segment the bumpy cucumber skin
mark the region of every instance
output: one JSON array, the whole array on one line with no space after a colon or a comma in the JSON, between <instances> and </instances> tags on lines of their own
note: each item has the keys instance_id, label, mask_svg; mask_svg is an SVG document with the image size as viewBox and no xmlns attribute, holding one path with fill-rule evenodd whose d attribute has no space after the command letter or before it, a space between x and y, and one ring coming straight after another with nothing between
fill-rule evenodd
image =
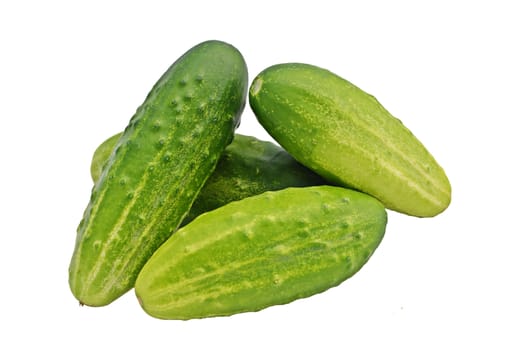
<instances>
[{"instance_id":1,"label":"bumpy cucumber skin","mask_svg":"<svg viewBox=\"0 0 520 350\"><path fill-rule=\"evenodd\" d=\"M202 215L178 231L159 248L141 270L135 285L135 293L143 309L151 316L163 319L189 319L231 315L244 312L257 311L273 305L283 304L319 293L338 285L359 271L372 255L383 238L387 220L385 208L378 200L360 192L333 186L315 186L313 187L291 188L265 193L234 202Z\"/></svg>"},{"instance_id":2,"label":"bumpy cucumber skin","mask_svg":"<svg viewBox=\"0 0 520 350\"><path fill-rule=\"evenodd\" d=\"M83 304L93 306L107 305L132 288L138 273L148 257L177 229L204 183L214 169L223 150L231 141L244 107L247 93L247 69L241 53L229 44L217 41L208 41L195 46L178 59L156 83L141 106L137 110L118 142L92 191L91 198L77 231L77 238L69 269L69 282L72 293Z\"/></svg>"},{"instance_id":3,"label":"bumpy cucumber skin","mask_svg":"<svg viewBox=\"0 0 520 350\"><path fill-rule=\"evenodd\" d=\"M275 140L300 162L335 184L347 186L375 196L388 208L406 214L421 217L432 217L442 212L449 206L451 199L451 185L443 169L418 139L396 118L391 115L375 98L330 71L312 65L297 63L287 63L268 67L254 79L249 91L250 104L258 120Z\"/></svg>"},{"instance_id":4,"label":"bumpy cucumber skin","mask_svg":"<svg viewBox=\"0 0 520 350\"><path fill-rule=\"evenodd\" d=\"M268 141L262 141L252 136L236 134L233 141L224 151L214 171L204 185L183 222L183 226L201 214L215 209L228 203L268 191L278 190L289 187L301 187L327 184L326 180L300 164L282 148ZM121 134L116 134L100 144L94 153L91 166L91 175L94 182L98 180L103 166Z\"/></svg>"}]
</instances>

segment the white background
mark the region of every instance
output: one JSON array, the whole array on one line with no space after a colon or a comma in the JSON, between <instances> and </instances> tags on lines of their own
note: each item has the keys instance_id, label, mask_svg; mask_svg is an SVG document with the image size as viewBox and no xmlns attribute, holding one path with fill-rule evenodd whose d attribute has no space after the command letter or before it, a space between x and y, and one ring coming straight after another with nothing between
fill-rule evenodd
<instances>
[{"instance_id":1,"label":"white background","mask_svg":"<svg viewBox=\"0 0 520 350\"><path fill-rule=\"evenodd\" d=\"M112 348L189 349L208 347L219 349L335 348L368 349L520 349L520 294L519 161L520 73L520 14L514 1L295 1L189 1L84 1L4 1L0 6L0 187L0 317L3 324L0 339L1 349L51 348L100 349ZM263 68L276 63L295 61L318 65L337 73L372 94L425 144L449 175L453 189L452 204L446 212L432 219L420 219L390 212L386 237L372 258L357 275L325 293L256 313L192 321L161 321L144 314L131 291L112 304L102 308L80 307L68 289L68 265L74 244L76 227L88 202L91 186L89 169L92 152L102 140L123 129L155 81L177 57L196 44L207 39L225 40L240 49L247 62L251 81ZM247 106L238 132L271 140Z\"/></svg>"}]
</instances>

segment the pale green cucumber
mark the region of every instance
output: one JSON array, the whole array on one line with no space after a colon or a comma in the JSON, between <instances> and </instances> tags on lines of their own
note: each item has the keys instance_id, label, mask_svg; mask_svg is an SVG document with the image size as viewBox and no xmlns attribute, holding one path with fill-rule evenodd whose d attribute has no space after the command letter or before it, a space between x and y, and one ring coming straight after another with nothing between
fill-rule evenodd
<instances>
[{"instance_id":1,"label":"pale green cucumber","mask_svg":"<svg viewBox=\"0 0 520 350\"><path fill-rule=\"evenodd\" d=\"M109 164L108 161L117 144L123 133L121 132L110 137L104 141L96 148L92 157L90 169L91 178L95 184L98 181L105 167Z\"/></svg>"},{"instance_id":2,"label":"pale green cucumber","mask_svg":"<svg viewBox=\"0 0 520 350\"><path fill-rule=\"evenodd\" d=\"M379 201L363 193L339 187L327 186L291 188L262 194L233 202L200 216L179 230L159 248L141 270L135 285L135 292L142 307L149 315L164 319L188 319L230 315L243 312L257 311L273 305L283 304L321 292L338 285L356 273L369 259L383 238L387 220L386 211Z\"/></svg>"},{"instance_id":3,"label":"pale green cucumber","mask_svg":"<svg viewBox=\"0 0 520 350\"><path fill-rule=\"evenodd\" d=\"M326 184L325 180L297 162L288 153L278 146L268 141L262 141L252 136L235 134L234 140L224 151L214 171L204 185L183 222L186 224L202 213L215 209L232 201L238 200L268 191L278 190L289 187L300 187ZM100 144L94 153L91 166L91 175L94 182L98 180L104 164L121 134L116 134Z\"/></svg>"},{"instance_id":4,"label":"pale green cucumber","mask_svg":"<svg viewBox=\"0 0 520 350\"><path fill-rule=\"evenodd\" d=\"M264 70L254 79L249 91L250 104L258 120L275 140L301 163L335 184L354 188L378 198L387 208L410 215L421 217L435 216L447 208L451 200L451 185L443 169L425 147L400 120L394 117L374 98L349 82L329 71L312 65L296 63L288 63L272 66Z\"/></svg>"},{"instance_id":5,"label":"pale green cucumber","mask_svg":"<svg viewBox=\"0 0 520 350\"><path fill-rule=\"evenodd\" d=\"M186 215L203 185L214 169L224 149L231 141L245 103L247 92L247 69L243 58L238 50L229 44L217 41L208 41L195 46L179 58L163 75L153 87L143 103L138 109L118 141L92 191L91 198L78 229L75 247L69 269L69 282L73 295L83 304L94 306L107 305L132 288L140 269L156 249L175 231Z\"/></svg>"}]
</instances>

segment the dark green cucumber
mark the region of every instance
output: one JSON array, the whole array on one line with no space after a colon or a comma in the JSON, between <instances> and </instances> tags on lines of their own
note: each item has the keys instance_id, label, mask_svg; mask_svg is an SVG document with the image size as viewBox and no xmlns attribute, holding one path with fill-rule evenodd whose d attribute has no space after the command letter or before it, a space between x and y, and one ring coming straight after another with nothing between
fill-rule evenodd
<instances>
[{"instance_id":1,"label":"dark green cucumber","mask_svg":"<svg viewBox=\"0 0 520 350\"><path fill-rule=\"evenodd\" d=\"M354 188L378 198L387 208L410 215L421 217L435 216L447 208L451 200L451 187L445 172L421 142L398 119L394 117L373 97L342 78L325 69L305 64L291 63L272 66L266 69L255 78L249 90L249 102L258 120L275 140L300 162L333 183Z\"/></svg>"},{"instance_id":2,"label":"dark green cucumber","mask_svg":"<svg viewBox=\"0 0 520 350\"><path fill-rule=\"evenodd\" d=\"M195 46L178 59L163 75L153 87L143 103L138 109L118 141L92 191L91 198L78 229L75 247L69 269L69 284L74 295L83 305L102 306L110 303L133 287L138 272L155 250L175 231L186 215L203 185L214 169L224 149L231 141L244 107L247 93L247 69L243 58L239 51L231 45L217 41L208 41Z\"/></svg>"},{"instance_id":3,"label":"dark green cucumber","mask_svg":"<svg viewBox=\"0 0 520 350\"><path fill-rule=\"evenodd\" d=\"M152 316L164 319L188 319L230 315L243 312L256 311L274 305L283 304L321 292L338 285L361 269L374 252L384 235L387 219L385 208L379 201L363 193L339 187L327 186L291 188L265 193L228 204L198 217L193 221L179 230L157 250L140 272L135 287L135 292L144 310Z\"/></svg>"},{"instance_id":4,"label":"dark green cucumber","mask_svg":"<svg viewBox=\"0 0 520 350\"><path fill-rule=\"evenodd\" d=\"M228 203L268 191L272 191L290 187L301 187L326 184L325 180L297 162L285 151L280 147L268 141L261 141L254 137L239 134L235 134L234 140L224 151L213 173L207 180L182 224L186 224L202 213L215 209ZM102 168L121 134L117 134L104 141L95 151L91 166L91 175L94 182L99 178Z\"/></svg>"}]
</instances>

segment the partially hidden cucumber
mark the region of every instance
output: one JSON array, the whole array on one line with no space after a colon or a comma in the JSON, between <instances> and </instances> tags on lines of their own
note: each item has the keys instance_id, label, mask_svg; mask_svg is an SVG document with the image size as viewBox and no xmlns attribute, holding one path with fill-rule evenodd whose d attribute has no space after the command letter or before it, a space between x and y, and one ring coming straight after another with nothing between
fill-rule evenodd
<instances>
[{"instance_id":1,"label":"partially hidden cucumber","mask_svg":"<svg viewBox=\"0 0 520 350\"><path fill-rule=\"evenodd\" d=\"M245 62L239 51L229 44L218 41L207 41L193 47L172 64L153 87L143 103L137 110L116 145L93 188L90 200L78 229L75 247L69 268L69 282L72 293L83 304L94 306L107 305L132 288L138 273L150 256L179 226L205 182L213 171L224 149L231 141L243 110L247 93L247 70Z\"/></svg>"},{"instance_id":2,"label":"partially hidden cucumber","mask_svg":"<svg viewBox=\"0 0 520 350\"><path fill-rule=\"evenodd\" d=\"M274 139L301 163L335 184L354 188L378 198L387 208L410 215L421 217L432 217L442 212L449 206L451 199L451 185L443 169L425 147L400 120L394 117L373 97L344 79L329 71L315 66L299 63L287 63L268 67L255 78L249 90L249 102L258 120Z\"/></svg>"},{"instance_id":3,"label":"partially hidden cucumber","mask_svg":"<svg viewBox=\"0 0 520 350\"><path fill-rule=\"evenodd\" d=\"M295 161L293 157L280 147L268 141L263 141L254 137L236 133L232 142L224 151L213 173L208 179L204 185L183 222L183 226L201 214L217 208L228 203L268 191L272 191L290 187L301 187L327 184L325 180L307 168ZM101 143L96 149L93 156L91 166L91 175L94 182L100 177L101 171L120 135L116 134Z\"/></svg>"},{"instance_id":4,"label":"partially hidden cucumber","mask_svg":"<svg viewBox=\"0 0 520 350\"><path fill-rule=\"evenodd\" d=\"M379 201L368 195L352 190L327 185L286 189L265 193L233 202L200 216L179 230L159 248L141 270L135 285L135 293L143 309L151 316L163 319L188 319L230 315L243 312L257 311L270 306L283 304L321 292L338 285L359 271L372 255L384 236L387 219L385 208Z\"/></svg>"},{"instance_id":5,"label":"partially hidden cucumber","mask_svg":"<svg viewBox=\"0 0 520 350\"><path fill-rule=\"evenodd\" d=\"M123 133L121 132L110 137L102 142L95 150L92 157L90 168L90 174L93 181L95 183L99 180L105 167L109 164L108 161L117 144Z\"/></svg>"}]
</instances>

